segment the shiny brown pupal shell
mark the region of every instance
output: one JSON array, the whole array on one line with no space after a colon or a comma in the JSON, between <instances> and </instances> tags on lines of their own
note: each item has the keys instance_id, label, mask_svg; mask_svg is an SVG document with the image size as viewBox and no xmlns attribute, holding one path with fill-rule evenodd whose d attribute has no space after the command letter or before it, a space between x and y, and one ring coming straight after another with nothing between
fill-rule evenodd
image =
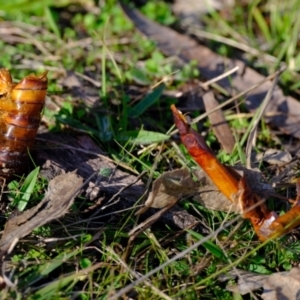
<instances>
[{"instance_id":1,"label":"shiny brown pupal shell","mask_svg":"<svg viewBox=\"0 0 300 300\"><path fill-rule=\"evenodd\" d=\"M40 122L41 118L41 113L44 105L47 88L47 71L40 75L34 75L32 74L27 76L16 85L13 81L9 71L5 69L0 69L0 177L7 179L13 175L22 173L26 168L28 161L28 149L33 145Z\"/></svg>"}]
</instances>

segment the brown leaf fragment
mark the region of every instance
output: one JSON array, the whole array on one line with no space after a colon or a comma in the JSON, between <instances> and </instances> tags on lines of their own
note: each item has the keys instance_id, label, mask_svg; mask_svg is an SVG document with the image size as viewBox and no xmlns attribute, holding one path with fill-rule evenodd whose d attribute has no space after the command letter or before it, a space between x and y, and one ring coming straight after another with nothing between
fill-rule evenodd
<instances>
[{"instance_id":1,"label":"brown leaf fragment","mask_svg":"<svg viewBox=\"0 0 300 300\"><path fill-rule=\"evenodd\" d=\"M230 202L217 188L211 180L211 179L206 176L203 170L200 169L196 174L197 177L200 182L197 195L193 199L198 202L202 204L205 208L215 210L229 212L238 213L242 214L242 206L238 201L234 202ZM275 195L275 192L271 184L265 183L262 180L262 176L260 171L256 169L247 169L241 166L239 167L231 168L240 174L242 179L244 177L252 192L264 197L267 194L271 194Z\"/></svg>"},{"instance_id":2,"label":"brown leaf fragment","mask_svg":"<svg viewBox=\"0 0 300 300\"><path fill-rule=\"evenodd\" d=\"M214 210L227 212L231 212L239 214L241 213L241 209L239 205L237 203L233 203L228 200L214 185L213 187L213 183L211 183L207 186L201 187L199 189L199 194L194 197L193 200L198 202L204 207L210 210Z\"/></svg>"},{"instance_id":3,"label":"brown leaf fragment","mask_svg":"<svg viewBox=\"0 0 300 300\"><path fill-rule=\"evenodd\" d=\"M214 133L222 147L227 153L231 153L233 149L235 144L235 140L229 127L222 110L220 109L208 115ZM208 112L216 108L219 104L217 100L216 100L212 91L210 91L203 95L203 99L206 111L207 112Z\"/></svg>"},{"instance_id":4,"label":"brown leaf fragment","mask_svg":"<svg viewBox=\"0 0 300 300\"><path fill-rule=\"evenodd\" d=\"M265 81L265 77L254 70L246 66L243 61L235 59L229 59L216 54L208 48L200 44L191 38L166 27L149 20L136 10L130 8L121 2L121 7L130 20L135 24L136 28L149 38L156 42L158 47L165 55L178 57L183 63L187 63L193 60L198 62L198 67L202 75L207 79L211 79L220 76L226 71L238 66L240 70L236 73L232 74L230 78L224 78L217 83L232 95L241 92L245 91L256 84L261 83L252 93L248 95L245 103L249 111L255 111L259 106L272 86L271 82ZM265 118L271 125L279 128L284 133L300 138L300 103L296 99L289 96L285 96L282 90L277 85L265 112Z\"/></svg>"},{"instance_id":5,"label":"brown leaf fragment","mask_svg":"<svg viewBox=\"0 0 300 300\"><path fill-rule=\"evenodd\" d=\"M265 300L273 300L300 299L300 267L296 267L287 272L281 272L270 275L264 283L263 288L264 286L264 291L261 297Z\"/></svg>"},{"instance_id":6,"label":"brown leaf fragment","mask_svg":"<svg viewBox=\"0 0 300 300\"><path fill-rule=\"evenodd\" d=\"M162 208L172 203L176 202L181 197L193 194L198 190L198 183L193 180L187 168L184 168L163 173L159 178L155 180L153 184L152 189L145 203L146 207L158 208Z\"/></svg>"},{"instance_id":7,"label":"brown leaf fragment","mask_svg":"<svg viewBox=\"0 0 300 300\"><path fill-rule=\"evenodd\" d=\"M68 71L65 77L58 81L58 85L59 84L69 89L71 94L74 99L74 101L78 99L82 100L89 104L94 104L99 98L97 95L97 90L99 86L98 82L88 77L72 71ZM93 85L87 85L85 81L89 81Z\"/></svg>"},{"instance_id":8,"label":"brown leaf fragment","mask_svg":"<svg viewBox=\"0 0 300 300\"><path fill-rule=\"evenodd\" d=\"M68 71L70 72L67 72L66 76L62 79L60 83L64 86L71 89L74 88L83 88L84 86L84 85L79 79L74 72Z\"/></svg>"},{"instance_id":9,"label":"brown leaf fragment","mask_svg":"<svg viewBox=\"0 0 300 300\"><path fill-rule=\"evenodd\" d=\"M0 256L2 256L8 252L10 252L19 240L30 233L34 229L62 216L66 213L80 191L83 182L82 178L74 173L66 173L58 176L51 180L49 183L48 189L44 198L38 205L20 214L13 217L7 221L5 228L0 241Z\"/></svg>"},{"instance_id":10,"label":"brown leaf fragment","mask_svg":"<svg viewBox=\"0 0 300 300\"><path fill-rule=\"evenodd\" d=\"M211 11L218 9L224 8L224 4L220 1L208 0L175 0L172 6L172 9L175 15L176 15L182 20L186 23L198 24L201 25L201 15L204 15Z\"/></svg>"},{"instance_id":11,"label":"brown leaf fragment","mask_svg":"<svg viewBox=\"0 0 300 300\"><path fill-rule=\"evenodd\" d=\"M152 187L152 191L150 192L148 197L143 208L139 210L136 214L141 214L148 210L150 207L162 209L151 216L131 230L129 234L131 236L136 236L154 223L171 208L174 206L181 197L190 195L194 193L198 190L198 183L193 180L188 169L184 168L163 173L159 178L155 180Z\"/></svg>"},{"instance_id":12,"label":"brown leaf fragment","mask_svg":"<svg viewBox=\"0 0 300 300\"><path fill-rule=\"evenodd\" d=\"M292 161L292 157L290 153L287 151L283 151L276 149L267 149L266 151L262 153L258 153L255 157L256 161L260 161L262 160L270 164L275 165L284 165L291 162Z\"/></svg>"},{"instance_id":13,"label":"brown leaf fragment","mask_svg":"<svg viewBox=\"0 0 300 300\"><path fill-rule=\"evenodd\" d=\"M226 281L238 277L238 281L237 284L232 284L227 286L226 289L233 292L237 292L243 295L254 291L258 289L263 288L263 292L261 298L265 300L279 300L296 299L300 299L300 267L296 267L287 272L280 272L269 275L260 274L252 272L236 269L229 272L228 274L220 276L218 279L221 281Z\"/></svg>"},{"instance_id":14,"label":"brown leaf fragment","mask_svg":"<svg viewBox=\"0 0 300 300\"><path fill-rule=\"evenodd\" d=\"M208 13L210 7L211 10L212 8L215 3L214 1L191 0L175 0L172 7L174 13L179 16L190 17L192 16L196 18L196 17L199 18L199 15Z\"/></svg>"},{"instance_id":15,"label":"brown leaf fragment","mask_svg":"<svg viewBox=\"0 0 300 300\"><path fill-rule=\"evenodd\" d=\"M223 282L238 277L238 281L237 284L230 284L226 286L226 290L244 295L251 292L261 288L264 286L265 282L269 277L269 275L260 274L243 270L238 269L234 269L227 274L225 275L221 275L218 279Z\"/></svg>"},{"instance_id":16,"label":"brown leaf fragment","mask_svg":"<svg viewBox=\"0 0 300 300\"><path fill-rule=\"evenodd\" d=\"M147 218L147 219L136 226L129 232L129 236L134 239L135 237L148 228L153 224L159 220L167 211L175 205L175 202L171 203L161 209L154 214ZM139 214L144 212L146 210L140 209L142 210L138 211Z\"/></svg>"},{"instance_id":17,"label":"brown leaf fragment","mask_svg":"<svg viewBox=\"0 0 300 300\"><path fill-rule=\"evenodd\" d=\"M200 182L197 193L192 200L199 202L203 206L208 209L220 211L230 212L241 213L240 207L235 203L230 202L225 195L221 193L212 181L206 174L202 169L199 169L196 174L195 174Z\"/></svg>"}]
</instances>

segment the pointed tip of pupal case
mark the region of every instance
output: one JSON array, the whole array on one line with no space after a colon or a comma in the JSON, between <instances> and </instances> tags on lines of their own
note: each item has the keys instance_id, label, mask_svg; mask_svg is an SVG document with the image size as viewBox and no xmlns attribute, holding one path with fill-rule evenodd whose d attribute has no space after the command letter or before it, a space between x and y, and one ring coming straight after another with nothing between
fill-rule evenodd
<instances>
[{"instance_id":1,"label":"pointed tip of pupal case","mask_svg":"<svg viewBox=\"0 0 300 300\"><path fill-rule=\"evenodd\" d=\"M190 126L189 125L186 120L183 114L178 110L174 104L170 107L173 114L174 122L181 136L186 135L189 131Z\"/></svg>"},{"instance_id":2,"label":"pointed tip of pupal case","mask_svg":"<svg viewBox=\"0 0 300 300\"><path fill-rule=\"evenodd\" d=\"M174 104L173 103L170 107L171 110L175 119L178 120L183 121L181 122L187 123L186 119L182 113L182 112L178 110Z\"/></svg>"}]
</instances>

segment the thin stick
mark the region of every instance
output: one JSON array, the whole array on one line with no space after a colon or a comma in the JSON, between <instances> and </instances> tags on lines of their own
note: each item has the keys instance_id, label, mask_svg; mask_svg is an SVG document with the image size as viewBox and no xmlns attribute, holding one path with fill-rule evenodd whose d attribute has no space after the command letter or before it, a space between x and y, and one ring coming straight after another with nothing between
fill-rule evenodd
<instances>
[{"instance_id":1,"label":"thin stick","mask_svg":"<svg viewBox=\"0 0 300 300\"><path fill-rule=\"evenodd\" d=\"M203 114L200 116L192 120L191 124L194 124L205 118L212 113L224 107L243 96L244 95L254 90L261 85L270 80L274 79L277 75L282 73L285 69L285 67L281 68L274 73L270 75L263 80L242 92L234 96L228 100L218 106L212 110ZM171 136L178 133L178 129L174 129L170 134Z\"/></svg>"},{"instance_id":2,"label":"thin stick","mask_svg":"<svg viewBox=\"0 0 300 300\"><path fill-rule=\"evenodd\" d=\"M268 105L273 94L275 88L277 84L279 76L279 74L277 74L272 83L272 85L267 94L265 98L261 104L254 117L253 125L251 131L250 131L246 147L246 168L252 169L251 168L251 154L254 143L255 138L256 140L257 131L257 127L267 106Z\"/></svg>"},{"instance_id":3,"label":"thin stick","mask_svg":"<svg viewBox=\"0 0 300 300\"><path fill-rule=\"evenodd\" d=\"M209 86L210 85L217 82L218 81L219 81L228 76L229 76L234 73L238 71L239 70L239 66L237 66L228 71L210 80L209 80L202 84L201 85L202 88L207 89Z\"/></svg>"}]
</instances>

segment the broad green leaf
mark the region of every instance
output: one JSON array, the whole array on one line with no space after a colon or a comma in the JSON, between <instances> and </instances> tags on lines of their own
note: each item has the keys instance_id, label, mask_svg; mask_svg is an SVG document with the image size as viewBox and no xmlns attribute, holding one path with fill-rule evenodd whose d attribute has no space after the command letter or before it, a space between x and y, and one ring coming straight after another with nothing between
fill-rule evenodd
<instances>
[{"instance_id":1,"label":"broad green leaf","mask_svg":"<svg viewBox=\"0 0 300 300\"><path fill-rule=\"evenodd\" d=\"M56 120L60 123L63 124L68 125L71 127L91 135L98 135L99 133L99 131L85 125L80 121L68 116L63 114L64 115L55 115Z\"/></svg>"},{"instance_id":2,"label":"broad green leaf","mask_svg":"<svg viewBox=\"0 0 300 300\"><path fill-rule=\"evenodd\" d=\"M138 68L134 68L129 72L128 77L132 78L133 80L139 84L144 85L150 85L151 83L151 82L148 77L145 71L145 70Z\"/></svg>"},{"instance_id":3,"label":"broad green leaf","mask_svg":"<svg viewBox=\"0 0 300 300\"><path fill-rule=\"evenodd\" d=\"M157 102L165 88L165 86L164 84L160 84L159 86L154 89L154 90L138 103L133 107L130 108L128 112L128 115L131 117L138 117L141 115L150 107L156 102Z\"/></svg>"},{"instance_id":4,"label":"broad green leaf","mask_svg":"<svg viewBox=\"0 0 300 300\"><path fill-rule=\"evenodd\" d=\"M19 193L16 196L13 202L13 206L17 206L17 207L19 211L23 211L27 205L30 198L34 189L36 183L40 168L38 167L37 167L27 176L21 188Z\"/></svg>"},{"instance_id":5,"label":"broad green leaf","mask_svg":"<svg viewBox=\"0 0 300 300\"><path fill-rule=\"evenodd\" d=\"M112 119L110 115L95 115L97 124L99 129L99 133L98 134L102 142L107 142L111 141L113 136L112 125Z\"/></svg>"},{"instance_id":6,"label":"broad green leaf","mask_svg":"<svg viewBox=\"0 0 300 300\"><path fill-rule=\"evenodd\" d=\"M110 168L100 168L99 172L97 173L100 175L104 177L108 177L112 175L110 174L112 174L114 170Z\"/></svg>"},{"instance_id":7,"label":"broad green leaf","mask_svg":"<svg viewBox=\"0 0 300 300\"><path fill-rule=\"evenodd\" d=\"M171 137L168 135L156 132L143 130L135 130L133 131L129 131L123 132L123 133L116 136L116 140L120 142L128 142L133 143L139 145L144 145L149 144L156 143L168 140Z\"/></svg>"}]
</instances>

